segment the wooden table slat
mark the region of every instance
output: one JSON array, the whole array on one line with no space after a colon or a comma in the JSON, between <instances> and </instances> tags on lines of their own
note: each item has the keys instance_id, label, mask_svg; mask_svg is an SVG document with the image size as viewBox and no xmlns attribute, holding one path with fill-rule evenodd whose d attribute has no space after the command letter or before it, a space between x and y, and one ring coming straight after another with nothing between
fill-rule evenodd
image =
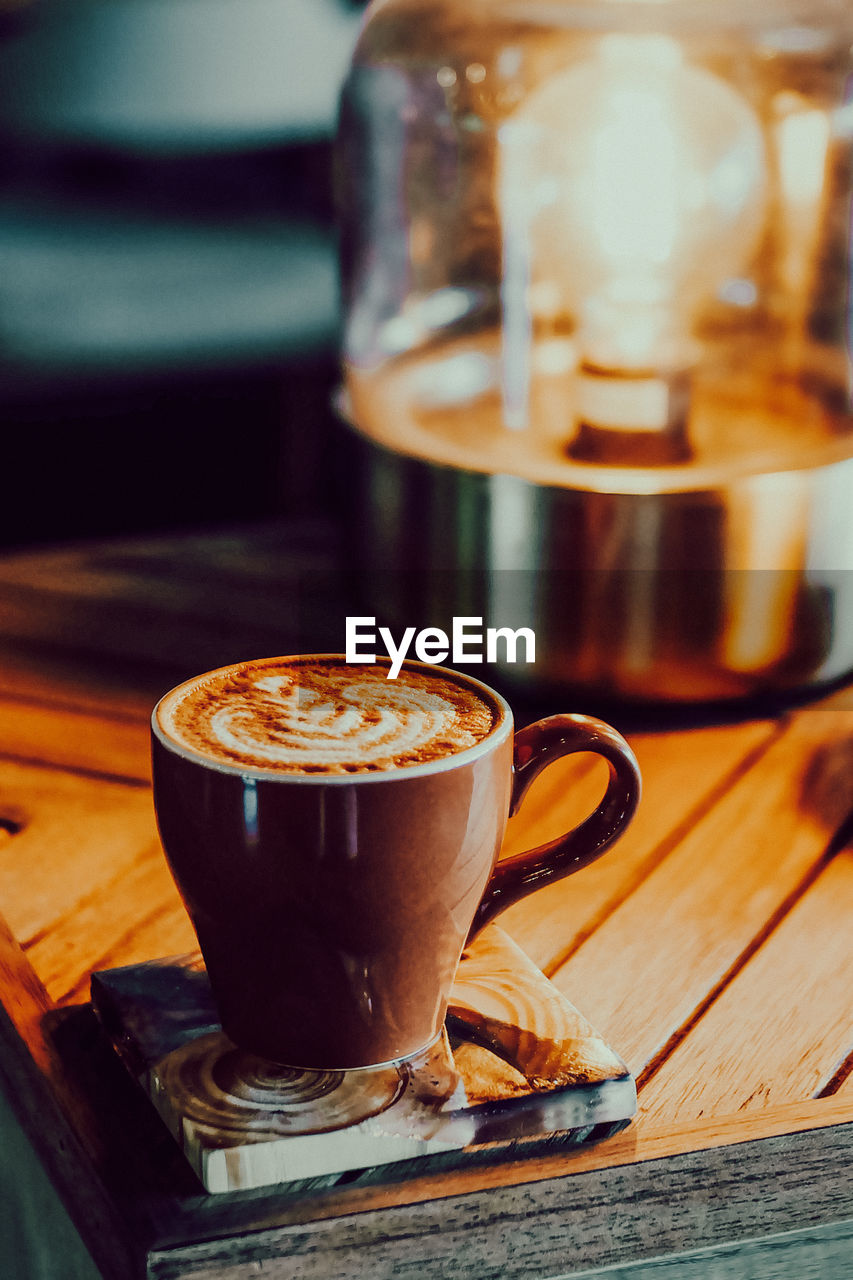
<instances>
[{"instance_id":1,"label":"wooden table slat","mask_svg":"<svg viewBox=\"0 0 853 1280\"><path fill-rule=\"evenodd\" d=\"M137 718L110 717L90 711L46 706L0 697L0 755L120 778L145 782L150 781L150 750L148 740L147 723L141 724Z\"/></svg>"},{"instance_id":2,"label":"wooden table slat","mask_svg":"<svg viewBox=\"0 0 853 1280\"><path fill-rule=\"evenodd\" d=\"M743 960L769 922L798 893L853 806L852 780L826 788L831 759L821 768L829 733L853 732L853 712L811 710L803 712L638 887L552 978L624 1057L634 1072L640 1072L688 1024L711 994Z\"/></svg>"},{"instance_id":3,"label":"wooden table slat","mask_svg":"<svg viewBox=\"0 0 853 1280\"><path fill-rule=\"evenodd\" d=\"M552 1177L512 1186L495 1179L481 1192L448 1174L435 1185L432 1196L394 1208L364 1206L354 1215L339 1203L332 1219L270 1227L252 1233L152 1249L150 1274L157 1280L241 1280L254 1269L273 1280L299 1275L307 1280L416 1279L427 1274L446 1280L467 1280L472 1275L528 1280L582 1273L587 1269L760 1235L770 1229L797 1229L818 1220L842 1221L853 1216L853 1183L847 1174L853 1142L853 1126L840 1126L745 1142L721 1143L666 1158L650 1157L648 1147L627 1162L575 1174L573 1164L552 1165ZM738 1194L746 1178L752 1195Z\"/></svg>"},{"instance_id":4,"label":"wooden table slat","mask_svg":"<svg viewBox=\"0 0 853 1280\"><path fill-rule=\"evenodd\" d=\"M680 1044L640 1093L642 1114L666 1122L690 1121L706 1115L741 1114L818 1095L833 1077L839 1065L853 1050L853 950L849 944L853 913L853 853L849 850L838 854Z\"/></svg>"},{"instance_id":5,"label":"wooden table slat","mask_svg":"<svg viewBox=\"0 0 853 1280\"><path fill-rule=\"evenodd\" d=\"M140 857L147 857L158 845L149 789L143 787L68 773L52 768L0 760L0 816L7 813L21 823L21 830L0 848L0 899L15 935L25 947L50 930L95 893L100 884L109 883L126 873ZM108 937L111 925L108 916L100 924Z\"/></svg>"},{"instance_id":6,"label":"wooden table slat","mask_svg":"<svg viewBox=\"0 0 853 1280\"><path fill-rule=\"evenodd\" d=\"M551 974L590 932L626 897L665 854L670 843L699 820L709 805L774 739L778 731L773 722L761 721L691 730L676 736L641 734L629 735L643 774L643 799L632 825L616 845L591 869L540 891L507 911L500 923L542 969ZM587 770L569 804L562 795L563 775L556 764L544 772L511 828L504 850L509 853L554 836L592 807L602 795L604 772Z\"/></svg>"},{"instance_id":7,"label":"wooden table slat","mask_svg":"<svg viewBox=\"0 0 853 1280\"><path fill-rule=\"evenodd\" d=\"M88 1001L91 972L116 967L196 950L198 943L159 846L153 846L113 881L101 884L44 932L27 950L28 957L53 1000L59 1004L80 1003ZM102 922L109 917L110 924L109 938L105 940Z\"/></svg>"}]
</instances>

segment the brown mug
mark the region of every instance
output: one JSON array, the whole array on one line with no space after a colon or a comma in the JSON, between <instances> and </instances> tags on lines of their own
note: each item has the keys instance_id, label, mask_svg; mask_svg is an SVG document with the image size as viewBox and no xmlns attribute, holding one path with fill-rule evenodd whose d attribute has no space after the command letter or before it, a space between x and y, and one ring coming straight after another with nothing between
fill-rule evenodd
<instances>
[{"instance_id":1,"label":"brown mug","mask_svg":"<svg viewBox=\"0 0 853 1280\"><path fill-rule=\"evenodd\" d=\"M223 1028L239 1048L285 1066L329 1070L374 1066L408 1057L431 1043L441 1033L449 993L465 941L518 898L593 863L624 830L637 807L641 783L635 756L621 735L602 721L583 715L552 715L513 734L512 712L503 697L481 682L449 670L407 661L403 667L419 682L449 681L489 710L492 727L475 745L403 767L344 772L279 772L259 764L221 761L180 741L164 724L182 697L222 671L188 682L160 699L151 719L155 808L165 853L199 939ZM610 776L601 803L579 826L535 849L497 862L509 815L517 810L531 782L549 763L570 753L590 751L606 758ZM248 678L267 669L324 661L344 679L359 680L361 671L338 656L261 660L221 670Z\"/></svg>"}]
</instances>

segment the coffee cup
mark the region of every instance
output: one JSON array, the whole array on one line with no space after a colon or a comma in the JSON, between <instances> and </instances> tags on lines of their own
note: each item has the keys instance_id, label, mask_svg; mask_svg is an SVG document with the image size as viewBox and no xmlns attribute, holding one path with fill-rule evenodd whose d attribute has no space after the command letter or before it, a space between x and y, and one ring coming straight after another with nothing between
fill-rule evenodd
<instances>
[{"instance_id":1,"label":"coffee cup","mask_svg":"<svg viewBox=\"0 0 853 1280\"><path fill-rule=\"evenodd\" d=\"M162 698L151 717L154 801L165 854L196 931L224 1031L241 1050L290 1067L325 1070L360 1068L402 1060L425 1048L441 1034L450 987L466 940L518 898L591 864L623 832L640 796L640 775L631 748L613 728L587 715L554 715L514 732L511 710L503 697L480 681L444 668L407 661L394 681L385 662L353 667L340 656L313 655L238 663L185 682ZM517 810L530 783L551 761L582 750L598 753L609 763L609 779L601 803L580 825L540 847L498 862L508 816Z\"/></svg>"}]
</instances>

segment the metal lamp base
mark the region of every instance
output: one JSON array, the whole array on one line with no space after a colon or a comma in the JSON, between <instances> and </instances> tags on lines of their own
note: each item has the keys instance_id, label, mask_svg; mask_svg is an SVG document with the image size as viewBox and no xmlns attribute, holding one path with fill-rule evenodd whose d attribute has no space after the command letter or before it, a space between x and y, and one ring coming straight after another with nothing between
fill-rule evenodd
<instances>
[{"instance_id":1,"label":"metal lamp base","mask_svg":"<svg viewBox=\"0 0 853 1280\"><path fill-rule=\"evenodd\" d=\"M750 698L773 692L808 689L837 679L853 668L853 442L836 438L800 466L698 478L693 488L683 474L671 488L656 473L636 471L634 491L603 487L599 467L584 488L581 468L571 484L551 484L401 452L351 427L352 467L346 485L352 501L352 531L369 611L394 626L449 626L453 616L481 617L487 626L535 629L536 663L498 661L500 677L509 688L532 693L555 689L585 690L607 699L684 703Z\"/></svg>"}]
</instances>

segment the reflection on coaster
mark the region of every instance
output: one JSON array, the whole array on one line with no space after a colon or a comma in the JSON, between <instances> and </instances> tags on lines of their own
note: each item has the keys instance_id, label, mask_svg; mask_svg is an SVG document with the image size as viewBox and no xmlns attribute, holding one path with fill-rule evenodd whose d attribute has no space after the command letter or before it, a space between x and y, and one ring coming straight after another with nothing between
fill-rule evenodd
<instances>
[{"instance_id":1,"label":"reflection on coaster","mask_svg":"<svg viewBox=\"0 0 853 1280\"><path fill-rule=\"evenodd\" d=\"M378 1068L340 1072L283 1068L237 1050L219 1028L206 974L197 955L93 974L91 998L104 1026L131 1072L143 1085L205 1187L213 1192L322 1179L326 1185L345 1173L417 1158L453 1155L457 1164L486 1151L498 1157L508 1144L557 1136L569 1144L606 1137L624 1127L636 1111L636 1087L626 1067L583 1017L498 927L490 924L465 951L451 995L446 1029L439 1041L411 1058Z\"/></svg>"}]
</instances>

